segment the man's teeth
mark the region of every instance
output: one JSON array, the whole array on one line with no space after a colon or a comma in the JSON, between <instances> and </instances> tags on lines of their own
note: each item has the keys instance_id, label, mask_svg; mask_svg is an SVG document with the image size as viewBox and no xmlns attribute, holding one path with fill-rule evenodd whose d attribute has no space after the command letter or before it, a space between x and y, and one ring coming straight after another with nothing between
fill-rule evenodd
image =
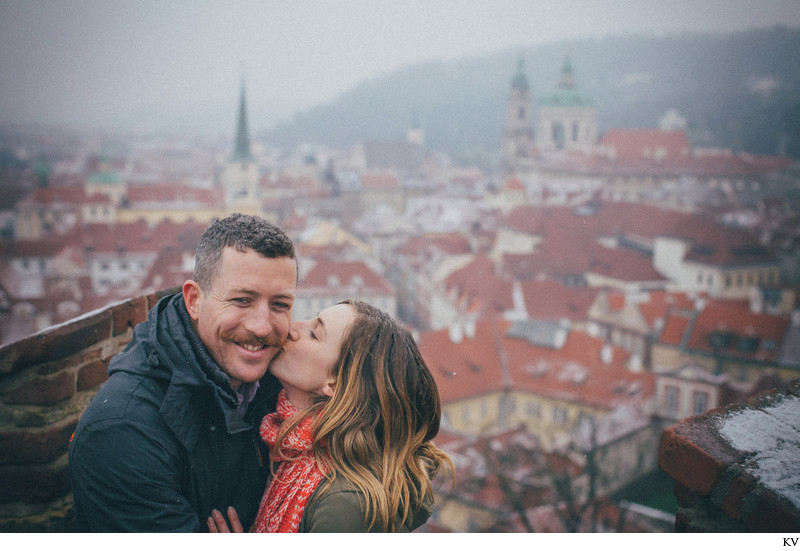
<instances>
[{"instance_id":1,"label":"man's teeth","mask_svg":"<svg viewBox=\"0 0 800 551\"><path fill-rule=\"evenodd\" d=\"M262 345L245 344L241 344L241 346L247 350L255 352L260 350L265 347Z\"/></svg>"}]
</instances>

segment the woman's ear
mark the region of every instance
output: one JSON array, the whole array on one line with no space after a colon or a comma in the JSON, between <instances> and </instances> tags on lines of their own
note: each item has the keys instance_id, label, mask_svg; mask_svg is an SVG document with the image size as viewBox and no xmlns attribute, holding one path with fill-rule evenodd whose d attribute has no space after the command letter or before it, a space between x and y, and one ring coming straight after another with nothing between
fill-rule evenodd
<instances>
[{"instance_id":1,"label":"woman's ear","mask_svg":"<svg viewBox=\"0 0 800 551\"><path fill-rule=\"evenodd\" d=\"M327 381L322 390L324 395L332 398L335 392L336 382L335 378L332 378Z\"/></svg>"}]
</instances>

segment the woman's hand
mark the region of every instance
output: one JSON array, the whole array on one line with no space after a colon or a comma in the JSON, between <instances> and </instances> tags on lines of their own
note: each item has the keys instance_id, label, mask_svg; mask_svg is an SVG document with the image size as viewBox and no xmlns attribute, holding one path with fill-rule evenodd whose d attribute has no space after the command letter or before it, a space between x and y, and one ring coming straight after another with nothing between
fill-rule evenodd
<instances>
[{"instance_id":1,"label":"woman's hand","mask_svg":"<svg viewBox=\"0 0 800 551\"><path fill-rule=\"evenodd\" d=\"M221 512L216 509L212 510L212 516L207 519L207 523L210 533L243 533L244 531L237 513L233 507L228 507L227 511L230 522L230 528Z\"/></svg>"}]
</instances>

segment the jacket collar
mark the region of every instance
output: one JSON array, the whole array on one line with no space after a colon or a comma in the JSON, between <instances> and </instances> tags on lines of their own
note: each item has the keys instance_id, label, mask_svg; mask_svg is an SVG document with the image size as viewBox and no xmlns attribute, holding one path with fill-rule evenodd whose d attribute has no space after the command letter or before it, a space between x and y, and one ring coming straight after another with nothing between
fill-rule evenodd
<instances>
[{"instance_id":1,"label":"jacket collar","mask_svg":"<svg viewBox=\"0 0 800 551\"><path fill-rule=\"evenodd\" d=\"M205 417L209 399L216 404L223 416L227 432L233 434L249 430L253 427L244 420L237 410L238 399L230 384L230 380L209 354L193 326L181 294L166 297L156 306L158 310L152 336L160 343L170 343L165 348L172 361L172 376L160 409L162 415L172 431L188 450L193 450L201 425L197 420Z\"/></svg>"}]
</instances>

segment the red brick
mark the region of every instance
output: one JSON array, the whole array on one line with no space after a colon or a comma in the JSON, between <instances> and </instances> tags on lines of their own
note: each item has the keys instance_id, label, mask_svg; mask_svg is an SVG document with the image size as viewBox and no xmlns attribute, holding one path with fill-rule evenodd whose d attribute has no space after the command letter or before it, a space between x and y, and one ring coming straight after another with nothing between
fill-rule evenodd
<instances>
[{"instance_id":1,"label":"red brick","mask_svg":"<svg viewBox=\"0 0 800 551\"><path fill-rule=\"evenodd\" d=\"M723 471L739 459L740 454L719 437L707 418L699 417L692 417L668 428L662 434L659 467L673 479L700 496L708 496L715 488Z\"/></svg>"},{"instance_id":2,"label":"red brick","mask_svg":"<svg viewBox=\"0 0 800 551\"><path fill-rule=\"evenodd\" d=\"M161 298L173 294L181 292L182 288L178 286L172 288L155 292L148 295L145 297L147 298L148 310L153 308Z\"/></svg>"},{"instance_id":3,"label":"red brick","mask_svg":"<svg viewBox=\"0 0 800 551\"><path fill-rule=\"evenodd\" d=\"M46 375L67 369L92 361L99 359L101 356L101 349L97 347L93 347L89 349L81 351L73 355L55 362L47 362L39 365L35 372L40 375Z\"/></svg>"},{"instance_id":4,"label":"red brick","mask_svg":"<svg viewBox=\"0 0 800 551\"><path fill-rule=\"evenodd\" d=\"M105 382L108 377L108 360L99 359L79 368L77 375L77 391L82 391L91 389Z\"/></svg>"},{"instance_id":5,"label":"red brick","mask_svg":"<svg viewBox=\"0 0 800 551\"><path fill-rule=\"evenodd\" d=\"M3 395L3 400L6 405L18 404L33 405L51 405L74 395L76 390L75 377L74 373L63 371L53 376L47 377L37 377L24 383Z\"/></svg>"},{"instance_id":6,"label":"red brick","mask_svg":"<svg viewBox=\"0 0 800 551\"><path fill-rule=\"evenodd\" d=\"M64 461L63 465L53 468L38 466L26 466L0 467L0 503L9 503L17 501L28 503L48 502L68 494L71 490L68 466Z\"/></svg>"},{"instance_id":7,"label":"red brick","mask_svg":"<svg viewBox=\"0 0 800 551\"><path fill-rule=\"evenodd\" d=\"M124 333L146 319L148 311L148 301L146 296L142 296L111 307L112 323L113 330L112 335L116 336Z\"/></svg>"},{"instance_id":8,"label":"red brick","mask_svg":"<svg viewBox=\"0 0 800 551\"><path fill-rule=\"evenodd\" d=\"M721 510L732 519L737 520L742 520L742 512L745 498L755 487L756 483L752 476L746 473L742 473L734 478L731 482L726 495L723 499L720 506Z\"/></svg>"},{"instance_id":9,"label":"red brick","mask_svg":"<svg viewBox=\"0 0 800 551\"><path fill-rule=\"evenodd\" d=\"M693 525L691 516L686 513L685 511L679 510L676 514L674 529L676 533L688 533L697 532Z\"/></svg>"},{"instance_id":10,"label":"red brick","mask_svg":"<svg viewBox=\"0 0 800 551\"><path fill-rule=\"evenodd\" d=\"M0 374L13 373L34 365L58 361L90 347L110 337L111 333L111 313L107 310L103 310L94 314L74 320L69 323L57 326L46 331L9 344L0 348Z\"/></svg>"},{"instance_id":11,"label":"red brick","mask_svg":"<svg viewBox=\"0 0 800 551\"><path fill-rule=\"evenodd\" d=\"M680 507L690 507L694 505L698 498L693 492L678 482L673 482L673 494L675 497Z\"/></svg>"},{"instance_id":12,"label":"red brick","mask_svg":"<svg viewBox=\"0 0 800 551\"><path fill-rule=\"evenodd\" d=\"M59 426L49 428L43 431L27 431L23 430L9 431L0 433L0 465L46 464L67 452L70 438L77 425L77 418Z\"/></svg>"}]
</instances>

